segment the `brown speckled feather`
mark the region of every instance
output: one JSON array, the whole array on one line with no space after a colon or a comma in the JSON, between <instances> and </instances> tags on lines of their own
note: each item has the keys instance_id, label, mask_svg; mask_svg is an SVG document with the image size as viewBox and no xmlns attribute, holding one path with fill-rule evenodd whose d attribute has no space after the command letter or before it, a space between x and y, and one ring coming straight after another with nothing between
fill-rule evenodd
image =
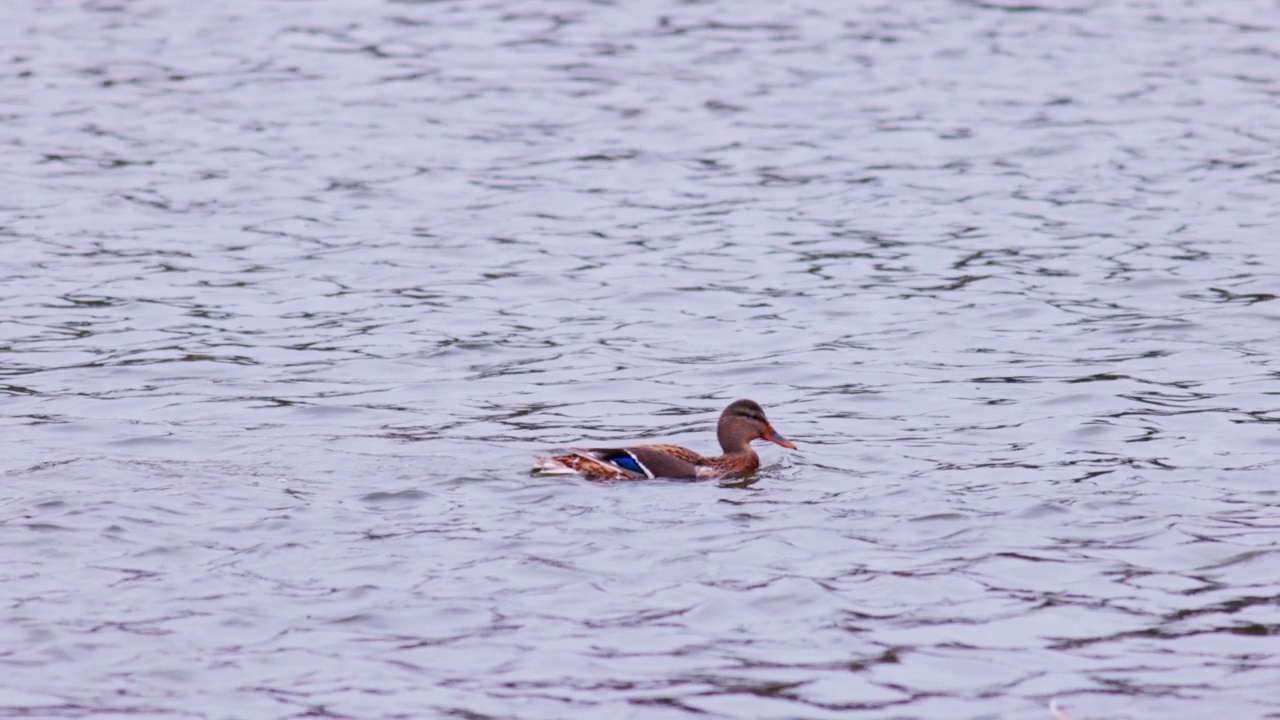
<instances>
[{"instance_id":1,"label":"brown speckled feather","mask_svg":"<svg viewBox=\"0 0 1280 720\"><path fill-rule=\"evenodd\" d=\"M681 446L666 444L652 444L652 445L637 446L652 451L660 452L682 460L693 465L699 465L706 462L707 458L687 448Z\"/></svg>"},{"instance_id":2,"label":"brown speckled feather","mask_svg":"<svg viewBox=\"0 0 1280 720\"><path fill-rule=\"evenodd\" d=\"M648 479L647 475L631 471L599 458L594 455L599 451L581 450L551 458L552 462L560 464L589 479L602 480L625 480Z\"/></svg>"}]
</instances>

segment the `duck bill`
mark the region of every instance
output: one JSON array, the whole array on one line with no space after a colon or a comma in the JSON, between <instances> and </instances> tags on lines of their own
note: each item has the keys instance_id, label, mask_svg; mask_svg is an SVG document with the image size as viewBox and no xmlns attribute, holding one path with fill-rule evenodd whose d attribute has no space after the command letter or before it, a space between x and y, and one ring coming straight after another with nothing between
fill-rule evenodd
<instances>
[{"instance_id":1,"label":"duck bill","mask_svg":"<svg viewBox=\"0 0 1280 720\"><path fill-rule=\"evenodd\" d=\"M762 439L779 445L785 448L792 449L796 449L795 445L771 427L767 427Z\"/></svg>"}]
</instances>

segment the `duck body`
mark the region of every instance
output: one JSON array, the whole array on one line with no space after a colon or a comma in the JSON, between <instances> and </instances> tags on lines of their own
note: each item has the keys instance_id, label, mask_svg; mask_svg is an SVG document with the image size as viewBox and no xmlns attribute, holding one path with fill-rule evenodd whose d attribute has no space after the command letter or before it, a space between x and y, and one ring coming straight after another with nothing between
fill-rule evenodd
<instances>
[{"instance_id":1,"label":"duck body","mask_svg":"<svg viewBox=\"0 0 1280 720\"><path fill-rule=\"evenodd\" d=\"M751 474L760 466L759 457L749 444L754 440L763 439L794 450L794 445L772 428L759 405L753 401L743 399L731 404L722 412L716 434L724 454L710 458L678 445L656 444L609 448L573 449L551 457L534 458L534 471L544 474L577 474L593 480L638 480L664 478L693 480L735 478Z\"/></svg>"}]
</instances>

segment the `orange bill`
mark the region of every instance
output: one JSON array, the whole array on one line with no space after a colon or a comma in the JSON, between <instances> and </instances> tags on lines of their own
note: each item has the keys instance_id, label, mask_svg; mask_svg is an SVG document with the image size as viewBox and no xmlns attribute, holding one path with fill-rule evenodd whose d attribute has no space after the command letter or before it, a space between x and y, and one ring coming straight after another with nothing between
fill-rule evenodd
<instances>
[{"instance_id":1,"label":"orange bill","mask_svg":"<svg viewBox=\"0 0 1280 720\"><path fill-rule=\"evenodd\" d=\"M795 445L780 434L770 426L767 426L762 439L775 443L783 447L791 449L796 449Z\"/></svg>"}]
</instances>

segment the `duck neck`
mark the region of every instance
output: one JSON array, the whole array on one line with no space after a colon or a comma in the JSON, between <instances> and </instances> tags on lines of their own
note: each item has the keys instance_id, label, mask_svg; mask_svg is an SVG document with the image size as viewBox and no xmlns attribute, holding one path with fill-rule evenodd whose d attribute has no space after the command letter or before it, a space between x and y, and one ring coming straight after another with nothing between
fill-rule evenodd
<instances>
[{"instance_id":1,"label":"duck neck","mask_svg":"<svg viewBox=\"0 0 1280 720\"><path fill-rule=\"evenodd\" d=\"M738 456L743 455L754 456L755 452L750 445L750 438L747 432L744 432L742 427L729 423L721 422L717 429L717 438L725 456Z\"/></svg>"}]
</instances>

